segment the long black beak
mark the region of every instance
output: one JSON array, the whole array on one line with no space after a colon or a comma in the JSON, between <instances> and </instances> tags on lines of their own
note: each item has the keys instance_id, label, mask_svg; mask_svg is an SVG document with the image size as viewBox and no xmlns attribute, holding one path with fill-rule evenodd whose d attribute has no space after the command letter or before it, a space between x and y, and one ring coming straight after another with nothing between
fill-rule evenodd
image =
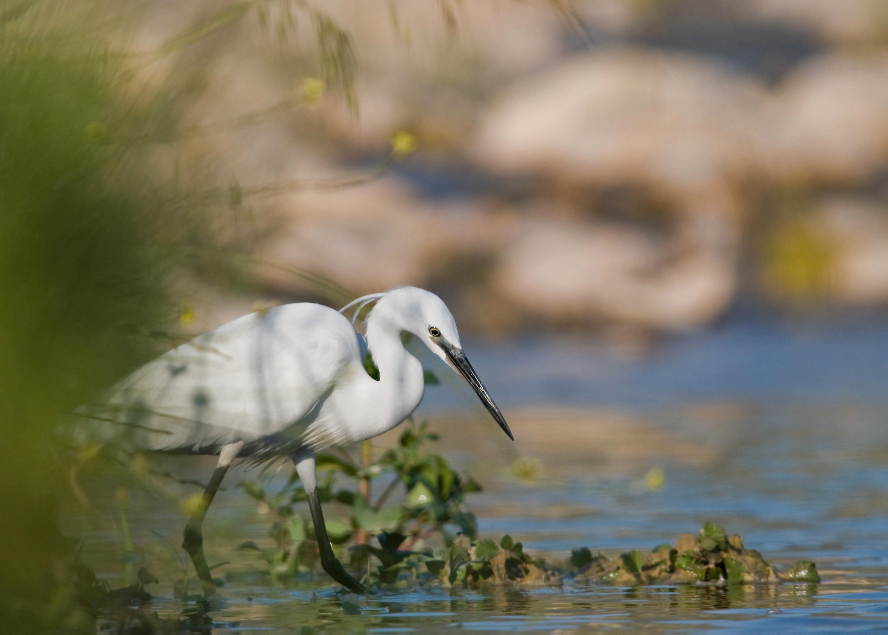
<instances>
[{"instance_id":1,"label":"long black beak","mask_svg":"<svg viewBox=\"0 0 888 635\"><path fill-rule=\"evenodd\" d=\"M510 439L515 440L501 412L490 396L477 374L462 350L445 341L437 341L438 345L442 348L450 360L479 397L488 411Z\"/></svg>"}]
</instances>

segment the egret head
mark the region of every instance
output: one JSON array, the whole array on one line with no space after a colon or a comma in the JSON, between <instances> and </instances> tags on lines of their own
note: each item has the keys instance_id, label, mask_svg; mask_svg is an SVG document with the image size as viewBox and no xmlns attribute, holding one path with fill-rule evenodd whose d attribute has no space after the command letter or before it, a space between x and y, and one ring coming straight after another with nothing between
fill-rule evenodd
<instances>
[{"instance_id":1,"label":"egret head","mask_svg":"<svg viewBox=\"0 0 888 635\"><path fill-rule=\"evenodd\" d=\"M399 287L383 294L374 294L374 299L378 298L379 302L371 313L374 322L387 324L389 328L416 338L463 377L476 393L488 411L507 435L515 440L501 412L492 399L463 352L457 328L452 315L443 301L436 294L414 287Z\"/></svg>"}]
</instances>

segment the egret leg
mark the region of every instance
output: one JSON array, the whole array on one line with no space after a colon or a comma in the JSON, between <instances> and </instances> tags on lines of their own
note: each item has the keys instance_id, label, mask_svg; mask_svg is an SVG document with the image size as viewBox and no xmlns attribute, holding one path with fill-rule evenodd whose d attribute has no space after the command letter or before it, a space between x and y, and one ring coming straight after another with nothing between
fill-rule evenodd
<instances>
[{"instance_id":1,"label":"egret leg","mask_svg":"<svg viewBox=\"0 0 888 635\"><path fill-rule=\"evenodd\" d=\"M208 509L229 467L240 451L243 446L243 441L225 446L221 449L217 466L203 494L198 508L189 520L184 532L183 547L189 555L192 561L206 597L212 596L216 591L203 550L202 524Z\"/></svg>"},{"instance_id":2,"label":"egret leg","mask_svg":"<svg viewBox=\"0 0 888 635\"><path fill-rule=\"evenodd\" d=\"M322 567L336 582L357 593L366 593L365 587L346 572L342 565L334 555L326 529L322 511L317 492L315 469L315 456L294 457L295 466L307 495L318 544Z\"/></svg>"}]
</instances>

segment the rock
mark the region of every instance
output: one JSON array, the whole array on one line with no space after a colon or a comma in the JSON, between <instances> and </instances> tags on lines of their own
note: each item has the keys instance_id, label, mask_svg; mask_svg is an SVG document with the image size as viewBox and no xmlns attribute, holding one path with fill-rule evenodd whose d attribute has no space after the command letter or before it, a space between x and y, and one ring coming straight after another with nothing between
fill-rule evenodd
<instances>
[{"instance_id":1,"label":"rock","mask_svg":"<svg viewBox=\"0 0 888 635\"><path fill-rule=\"evenodd\" d=\"M766 137L768 150L762 154L770 174L780 179L800 182L859 183L888 160L888 55L853 55L830 53L806 63L787 77L776 92L772 115L773 132Z\"/></svg>"},{"instance_id":2,"label":"rock","mask_svg":"<svg viewBox=\"0 0 888 635\"><path fill-rule=\"evenodd\" d=\"M481 98L490 88L506 79L539 67L557 56L561 49L562 16L543 3L520 3L507 6L496 3L465 3L458 5L431 3L391 2L386 9L347 5L326 7L325 11L351 36L360 60L361 70L356 87L357 113L341 100L327 100L322 113L322 129L339 142L364 151L386 151L389 139L395 131L406 128L416 134L423 151L442 151L462 147L476 116Z\"/></svg>"},{"instance_id":3,"label":"rock","mask_svg":"<svg viewBox=\"0 0 888 635\"><path fill-rule=\"evenodd\" d=\"M831 197L823 200L819 218L823 232L829 238L831 246L831 278L834 297L841 302L860 305L884 303L888 302L888 202L846 197Z\"/></svg>"},{"instance_id":4,"label":"rock","mask_svg":"<svg viewBox=\"0 0 888 635\"><path fill-rule=\"evenodd\" d=\"M627 49L597 52L575 57L544 74L530 77L506 90L483 116L471 151L479 164L500 172L535 173L579 184L646 183L686 202L704 192L716 191L753 168L758 154L755 142L761 135L759 115L768 98L763 87L722 65L683 55Z\"/></svg>"},{"instance_id":5,"label":"rock","mask_svg":"<svg viewBox=\"0 0 888 635\"><path fill-rule=\"evenodd\" d=\"M874 41L884 38L887 26L885 5L879 0L747 0L736 5L742 13L751 17L770 22L779 22L813 31L825 39L836 42L853 42Z\"/></svg>"},{"instance_id":6,"label":"rock","mask_svg":"<svg viewBox=\"0 0 888 635\"><path fill-rule=\"evenodd\" d=\"M528 219L518 239L505 250L493 278L496 290L511 302L534 315L554 322L593 323L597 321L620 321L657 329L683 329L708 323L723 312L732 298L737 283L732 247L717 248L691 228L685 229L683 237L669 240L655 240L639 231L611 224L560 219L544 220Z\"/></svg>"},{"instance_id":7,"label":"rock","mask_svg":"<svg viewBox=\"0 0 888 635\"><path fill-rule=\"evenodd\" d=\"M490 253L500 248L514 235L511 216L464 204L440 204L421 200L396 178L383 177L360 186L296 192L281 200L278 226L271 232L257 255L270 264L259 271L259 281L267 289L285 293L296 293L302 289L302 283L294 271L311 271L327 277L356 293L376 292L405 284L425 286L437 275L439 280L446 276L435 272L445 271L453 262Z\"/></svg>"}]
</instances>

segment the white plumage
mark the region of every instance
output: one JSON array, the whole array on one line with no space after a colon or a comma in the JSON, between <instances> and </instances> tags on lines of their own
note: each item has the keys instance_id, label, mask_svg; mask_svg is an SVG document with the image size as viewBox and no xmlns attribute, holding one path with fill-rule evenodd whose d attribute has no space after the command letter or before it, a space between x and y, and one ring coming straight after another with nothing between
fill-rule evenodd
<instances>
[{"instance_id":1,"label":"white plumage","mask_svg":"<svg viewBox=\"0 0 888 635\"><path fill-rule=\"evenodd\" d=\"M291 304L244 316L176 348L137 370L82 413L129 424L121 428L131 449L207 453L216 453L220 446L239 440L249 442L274 434L293 441L303 437L309 424L327 421L332 431L343 428L340 421L318 407L331 393L338 381L374 381L365 374L358 336L347 319L333 309L313 304Z\"/></svg>"}]
</instances>

